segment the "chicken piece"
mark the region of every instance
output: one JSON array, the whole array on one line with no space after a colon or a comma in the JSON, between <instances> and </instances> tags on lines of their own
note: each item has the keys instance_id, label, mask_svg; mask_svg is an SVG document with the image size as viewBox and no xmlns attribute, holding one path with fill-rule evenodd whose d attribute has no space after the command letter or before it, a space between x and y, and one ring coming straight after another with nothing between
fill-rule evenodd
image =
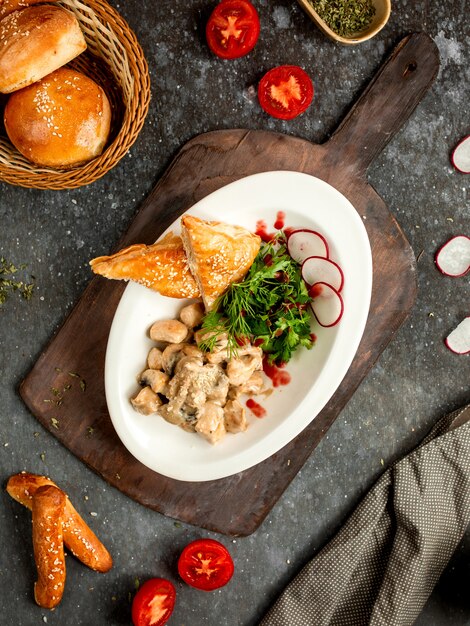
<instances>
[{"instance_id":1,"label":"chicken piece","mask_svg":"<svg viewBox=\"0 0 470 626\"><path fill-rule=\"evenodd\" d=\"M239 352L239 356L228 361L226 371L227 376L231 385L238 386L245 384L256 370L261 370L262 366L262 350L258 347L251 346Z\"/></svg>"},{"instance_id":2,"label":"chicken piece","mask_svg":"<svg viewBox=\"0 0 470 626\"><path fill-rule=\"evenodd\" d=\"M247 429L247 425L245 413L245 409L238 400L234 399L227 402L224 408L224 422L227 432L236 433L242 432Z\"/></svg>"},{"instance_id":3,"label":"chicken piece","mask_svg":"<svg viewBox=\"0 0 470 626\"><path fill-rule=\"evenodd\" d=\"M197 345L210 339L215 334L215 331L208 331L205 329L200 329L194 333L194 339ZM228 344L228 336L224 333L219 335L216 342L213 348L212 353L217 352L226 348Z\"/></svg>"},{"instance_id":4,"label":"chicken piece","mask_svg":"<svg viewBox=\"0 0 470 626\"><path fill-rule=\"evenodd\" d=\"M165 419L165 421L169 422L170 424L178 426L185 430L189 431L194 432L194 425L196 421L196 413L192 416L183 412L182 409L176 410L174 406L172 407L170 403L168 403L161 406L158 411L159 415Z\"/></svg>"},{"instance_id":5,"label":"chicken piece","mask_svg":"<svg viewBox=\"0 0 470 626\"><path fill-rule=\"evenodd\" d=\"M214 364L221 364L226 362L230 360L230 353L228 348L224 348L220 350L215 350L211 352L206 353L205 356L207 362Z\"/></svg>"},{"instance_id":6,"label":"chicken piece","mask_svg":"<svg viewBox=\"0 0 470 626\"><path fill-rule=\"evenodd\" d=\"M159 409L162 403L158 395L149 387L144 387L137 395L136 397L131 399L131 403L135 410L144 415L150 415L156 413Z\"/></svg>"},{"instance_id":7,"label":"chicken piece","mask_svg":"<svg viewBox=\"0 0 470 626\"><path fill-rule=\"evenodd\" d=\"M207 400L223 406L225 405L227 399L230 386L229 380L221 368L218 369L219 374L214 383L211 389L207 392L206 396Z\"/></svg>"},{"instance_id":8,"label":"chicken piece","mask_svg":"<svg viewBox=\"0 0 470 626\"><path fill-rule=\"evenodd\" d=\"M204 306L200 303L193 303L182 308L180 312L180 319L189 329L193 329L201 324L204 314Z\"/></svg>"},{"instance_id":9,"label":"chicken piece","mask_svg":"<svg viewBox=\"0 0 470 626\"><path fill-rule=\"evenodd\" d=\"M212 402L207 402L203 407L199 414L195 429L198 433L205 437L210 443L215 444L223 438L226 432L224 422L224 409L219 405Z\"/></svg>"},{"instance_id":10,"label":"chicken piece","mask_svg":"<svg viewBox=\"0 0 470 626\"><path fill-rule=\"evenodd\" d=\"M258 395L263 392L264 387L264 383L263 374L259 371L255 371L245 383L241 385L236 388L240 393L250 395Z\"/></svg>"},{"instance_id":11,"label":"chicken piece","mask_svg":"<svg viewBox=\"0 0 470 626\"><path fill-rule=\"evenodd\" d=\"M229 387L228 380L223 371L219 366L209 364L203 365L202 359L183 356L176 366L174 375L167 387L167 395L169 402L163 407L161 412L167 421L193 430L198 415L210 397L216 400L219 406L225 403Z\"/></svg>"},{"instance_id":12,"label":"chicken piece","mask_svg":"<svg viewBox=\"0 0 470 626\"><path fill-rule=\"evenodd\" d=\"M200 359L202 363L204 357L204 353L195 345L193 344L185 343L183 349L185 356L196 358Z\"/></svg>"},{"instance_id":13,"label":"chicken piece","mask_svg":"<svg viewBox=\"0 0 470 626\"><path fill-rule=\"evenodd\" d=\"M222 369L218 366L207 364L205 365L193 363L188 364L182 374L189 377L191 381L186 399L185 406L190 409L195 409L199 412L208 399L216 399L218 404L224 404L225 402L229 386L228 380Z\"/></svg>"}]
</instances>

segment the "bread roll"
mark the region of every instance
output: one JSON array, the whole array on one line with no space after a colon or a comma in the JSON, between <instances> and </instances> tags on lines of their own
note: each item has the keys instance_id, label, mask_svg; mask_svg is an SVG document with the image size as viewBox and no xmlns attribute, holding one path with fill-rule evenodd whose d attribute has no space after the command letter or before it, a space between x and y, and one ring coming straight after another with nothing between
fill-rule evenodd
<instances>
[{"instance_id":1,"label":"bread roll","mask_svg":"<svg viewBox=\"0 0 470 626\"><path fill-rule=\"evenodd\" d=\"M0 22L0 92L10 93L34 83L50 73L66 64L85 50L87 46L78 22L73 14L58 6L39 5L30 7L11 13Z\"/></svg>"},{"instance_id":2,"label":"bread roll","mask_svg":"<svg viewBox=\"0 0 470 626\"><path fill-rule=\"evenodd\" d=\"M68 68L60 68L40 81L11 95L5 108L4 121L8 136L17 150L32 162L43 166L66 169L85 162L99 155L103 150L109 134L111 119L111 108L104 90L91 79L76 71Z\"/></svg>"},{"instance_id":3,"label":"bread roll","mask_svg":"<svg viewBox=\"0 0 470 626\"><path fill-rule=\"evenodd\" d=\"M44 4L46 0L0 0L0 20L7 16L15 11L37 4ZM47 0L48 3L53 3L59 0Z\"/></svg>"}]
</instances>

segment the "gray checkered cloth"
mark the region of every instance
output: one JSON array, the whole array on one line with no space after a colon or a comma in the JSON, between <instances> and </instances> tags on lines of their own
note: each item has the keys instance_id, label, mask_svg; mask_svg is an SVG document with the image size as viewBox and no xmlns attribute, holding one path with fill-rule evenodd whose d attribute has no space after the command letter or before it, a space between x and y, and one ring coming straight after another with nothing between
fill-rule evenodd
<instances>
[{"instance_id":1,"label":"gray checkered cloth","mask_svg":"<svg viewBox=\"0 0 470 626\"><path fill-rule=\"evenodd\" d=\"M416 620L444 568L461 540L470 520L470 405L441 419L417 448L385 472L362 501L339 532L297 576L288 586L261 622L261 626L408 626Z\"/></svg>"}]
</instances>

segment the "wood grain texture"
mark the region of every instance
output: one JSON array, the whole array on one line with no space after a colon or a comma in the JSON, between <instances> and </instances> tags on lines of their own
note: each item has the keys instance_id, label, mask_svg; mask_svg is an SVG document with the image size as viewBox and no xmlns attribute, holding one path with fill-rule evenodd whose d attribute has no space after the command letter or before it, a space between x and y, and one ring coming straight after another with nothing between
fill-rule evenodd
<instances>
[{"instance_id":1,"label":"wood grain texture","mask_svg":"<svg viewBox=\"0 0 470 626\"><path fill-rule=\"evenodd\" d=\"M107 412L103 375L107 339L114 313L125 285L98 277L93 278L74 309L21 385L22 398L39 421L67 447L109 483L140 503L164 514L192 524L233 536L250 534L257 528L314 449L408 315L416 295L416 269L413 253L402 231L382 200L366 180L367 167L408 118L434 80L439 64L437 49L427 34L420 33L404 38L329 141L322 145L314 145L302 139L263 131L232 130L212 132L196 137L184 146L147 199L117 248L137 242L151 243L184 211L206 195L230 182L251 174L273 170L293 170L314 175L330 183L347 197L363 218L371 243L374 269L371 308L364 335L355 358L344 380L325 408L302 433L276 454L254 467L231 477L204 483L186 483L164 477L148 469L130 455L117 437ZM55 402L49 388L61 389L72 382L59 407ZM85 392L71 373L78 373L87 383ZM58 429L53 425L52 418L59 419Z\"/></svg>"}]
</instances>

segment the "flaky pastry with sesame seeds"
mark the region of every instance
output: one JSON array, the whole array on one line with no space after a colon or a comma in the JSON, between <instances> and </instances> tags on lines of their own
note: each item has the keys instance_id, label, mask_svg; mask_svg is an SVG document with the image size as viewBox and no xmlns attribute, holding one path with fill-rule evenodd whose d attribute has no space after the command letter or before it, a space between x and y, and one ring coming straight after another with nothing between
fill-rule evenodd
<instances>
[{"instance_id":1,"label":"flaky pastry with sesame seeds","mask_svg":"<svg viewBox=\"0 0 470 626\"><path fill-rule=\"evenodd\" d=\"M190 215L184 215L181 220L183 246L185 250L191 272L195 279L200 291L207 311L211 309L217 298L225 292L232 283L241 281L248 271L260 249L261 240L259 236L254 234L242 227L215 221L206 221Z\"/></svg>"},{"instance_id":2,"label":"flaky pastry with sesame seeds","mask_svg":"<svg viewBox=\"0 0 470 626\"><path fill-rule=\"evenodd\" d=\"M110 256L101 256L91 260L90 265L93 272L110 279L129 280L136 282L165 296L176 298L198 298L200 294L196 283L190 271L181 238L169 232L163 239L152 245L136 244L128 247Z\"/></svg>"}]
</instances>

